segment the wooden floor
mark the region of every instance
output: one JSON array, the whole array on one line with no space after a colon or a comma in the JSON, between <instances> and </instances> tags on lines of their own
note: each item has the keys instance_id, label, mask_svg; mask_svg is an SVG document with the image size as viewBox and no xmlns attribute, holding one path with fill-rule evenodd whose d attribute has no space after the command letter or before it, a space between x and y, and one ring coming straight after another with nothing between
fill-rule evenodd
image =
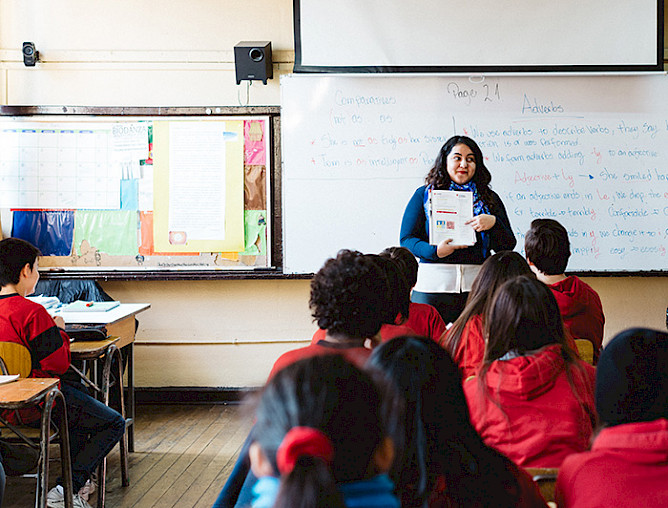
<instances>
[{"instance_id":1,"label":"wooden floor","mask_svg":"<svg viewBox=\"0 0 668 508\"><path fill-rule=\"evenodd\" d=\"M179 406L157 405L138 406L136 410L135 453L129 454L130 476L130 486L122 488L120 478L120 466L118 446L108 455L107 489L106 508L193 507L211 507L233 466L241 446L250 430L252 417L243 405L206 405L183 405ZM22 508L34 506L34 479L22 478L8 478L3 507L8 508ZM51 477L55 480L58 470L58 465L52 462ZM95 493L89 501L95 507ZM58 448L52 446L53 454Z\"/></svg>"}]
</instances>

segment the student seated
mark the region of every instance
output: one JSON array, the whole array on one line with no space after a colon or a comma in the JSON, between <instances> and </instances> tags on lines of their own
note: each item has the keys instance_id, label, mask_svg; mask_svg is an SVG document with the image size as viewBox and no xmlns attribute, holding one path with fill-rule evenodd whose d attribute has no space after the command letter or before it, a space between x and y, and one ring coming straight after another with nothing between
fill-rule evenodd
<instances>
[{"instance_id":1,"label":"student seated","mask_svg":"<svg viewBox=\"0 0 668 508\"><path fill-rule=\"evenodd\" d=\"M388 258L394 261L405 278L406 284L404 287L405 295L409 302L409 306L407 315L400 314L397 318L396 324L404 325L413 330L413 334L428 337L435 341L438 341L446 328L445 324L437 309L431 305L420 303L410 301L411 291L417 282L418 270L418 262L414 255L407 249L403 247L390 247L383 250L380 254L381 257Z\"/></svg>"},{"instance_id":2,"label":"student seated","mask_svg":"<svg viewBox=\"0 0 668 508\"><path fill-rule=\"evenodd\" d=\"M67 371L70 365L70 339L64 331L64 320L60 317L52 318L44 307L25 298L32 293L39 278L38 265L39 250L24 240L8 238L0 241L0 341L12 343L27 348L32 359L32 370L29 377L59 377ZM121 439L125 430L125 422L120 414L87 394L82 383L72 384L63 380L60 385L66 404L70 441L75 508L90 508L86 498L91 486L85 484L101 461ZM47 506L53 508L64 507L64 493L60 477L56 485L47 495ZM38 421L40 412L27 410L22 412L23 423ZM11 423L16 421L14 411L4 415Z\"/></svg>"},{"instance_id":3,"label":"student seated","mask_svg":"<svg viewBox=\"0 0 668 508\"><path fill-rule=\"evenodd\" d=\"M384 293L385 301L385 314L378 336L374 339L374 343L389 340L397 336L417 333L406 324L403 316L408 314L410 303L410 291L406 289L406 281L397 263L386 257L368 254L367 258L376 264L382 271L386 286ZM311 340L311 345L316 344L326 339L327 330L319 327L314 334Z\"/></svg>"},{"instance_id":4,"label":"student seated","mask_svg":"<svg viewBox=\"0 0 668 508\"><path fill-rule=\"evenodd\" d=\"M395 303L388 299L392 288L387 279L381 264L390 260L383 260L375 255L365 255L357 251L341 250L335 258L329 259L315 275L311 283L310 305L313 316L321 330L317 342L305 347L286 352L276 360L269 376L270 380L282 369L301 359L315 356L332 355L342 356L357 366L363 366L375 345L380 342L379 330L384 322L392 322L399 310ZM225 508L235 506L247 506L251 496L251 489L256 480L250 470L246 451L255 430L253 429L243 448L231 474L214 504L214 508Z\"/></svg>"},{"instance_id":5,"label":"student seated","mask_svg":"<svg viewBox=\"0 0 668 508\"><path fill-rule=\"evenodd\" d=\"M252 470L259 479L253 489L253 507L295 508L322 507L366 507L393 508L401 506L393 492L394 486L387 474L394 458L394 445L387 432L383 395L370 376L339 356L327 355L305 359L286 367L269 380L262 393L256 412L254 439L249 451Z\"/></svg>"},{"instance_id":6,"label":"student seated","mask_svg":"<svg viewBox=\"0 0 668 508\"><path fill-rule=\"evenodd\" d=\"M287 352L276 360L270 374L270 378L280 369L299 359L316 355L335 354L341 355L357 365L363 365L370 354L372 347L381 341L379 333L382 323L392 323L399 311L396 300L393 300L394 287L387 279L382 263L387 262L375 255L366 255L356 251L342 250L337 256L326 261L322 268L316 273L311 283L310 305L313 317L321 331L316 341L308 346Z\"/></svg>"},{"instance_id":7,"label":"student seated","mask_svg":"<svg viewBox=\"0 0 668 508\"><path fill-rule=\"evenodd\" d=\"M595 368L579 359L576 353L566 343L563 324L555 298L546 285L529 276L519 276L504 283L496 292L485 318L485 336L487 340L483 365L476 376L465 381L464 388L471 413L471 420L485 442L507 456L519 466L558 468L567 455L587 450L595 421L594 398L594 384Z\"/></svg>"},{"instance_id":8,"label":"student seated","mask_svg":"<svg viewBox=\"0 0 668 508\"><path fill-rule=\"evenodd\" d=\"M596 381L596 403L601 429L595 437L590 450L567 457L560 468L556 488L556 499L560 507L598 507L602 506L658 508L668 506L668 333L637 328L622 332L612 339L602 351L597 368Z\"/></svg>"},{"instance_id":9,"label":"student seated","mask_svg":"<svg viewBox=\"0 0 668 508\"><path fill-rule=\"evenodd\" d=\"M404 507L546 507L545 503L537 487L527 473L498 452L484 444L481 438L471 424L458 369L446 351L428 338L400 337L376 347L367 364L367 368L384 376L405 400L405 422L402 432L395 440L403 443L403 452L397 457L390 473Z\"/></svg>"},{"instance_id":10,"label":"student seated","mask_svg":"<svg viewBox=\"0 0 668 508\"><path fill-rule=\"evenodd\" d=\"M569 238L566 229L558 222L552 219L534 219L525 237L525 253L528 262L538 279L547 285L552 291L556 299L566 328L573 339L585 339L593 343L595 363L602 345L605 320L599 296L593 288L575 276L566 276L565 272L570 254Z\"/></svg>"},{"instance_id":11,"label":"student seated","mask_svg":"<svg viewBox=\"0 0 668 508\"><path fill-rule=\"evenodd\" d=\"M483 317L489 305L496 290L504 282L519 275L532 275L530 267L521 255L513 251L502 251L491 256L483 263L473 283L463 312L441 339L439 343L448 350L461 371L462 381L475 374L483 362L485 343L483 336Z\"/></svg>"}]
</instances>

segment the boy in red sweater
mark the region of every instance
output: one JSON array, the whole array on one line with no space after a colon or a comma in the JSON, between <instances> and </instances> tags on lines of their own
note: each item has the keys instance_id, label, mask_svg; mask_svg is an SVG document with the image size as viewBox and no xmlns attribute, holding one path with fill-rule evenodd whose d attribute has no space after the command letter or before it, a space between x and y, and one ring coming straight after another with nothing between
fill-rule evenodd
<instances>
[{"instance_id":1,"label":"boy in red sweater","mask_svg":"<svg viewBox=\"0 0 668 508\"><path fill-rule=\"evenodd\" d=\"M602 345L605 320L599 295L587 284L575 276L566 276L565 272L570 254L570 245L567 231L560 223L552 219L535 219L525 237L525 254L527 261L538 279L550 287L557 301L566 329L574 339L585 339L593 343L595 363Z\"/></svg>"},{"instance_id":2,"label":"boy in red sweater","mask_svg":"<svg viewBox=\"0 0 668 508\"><path fill-rule=\"evenodd\" d=\"M39 278L38 261L39 250L27 242L12 237L0 241L0 341L13 343L18 348L23 347L27 349L31 358L32 367L29 377L61 377L70 367L70 340L64 330L64 320L60 317L52 318L43 306L24 298L32 294ZM125 421L119 413L88 395L81 383L72 383L62 380L60 387L65 399L70 440L74 496L73 503L74 508L91 508L87 501L90 484L86 486L91 474L102 460L122 437L125 430ZM64 506L64 493L60 477L56 485L47 495L47 508L59 508Z\"/></svg>"}]
</instances>

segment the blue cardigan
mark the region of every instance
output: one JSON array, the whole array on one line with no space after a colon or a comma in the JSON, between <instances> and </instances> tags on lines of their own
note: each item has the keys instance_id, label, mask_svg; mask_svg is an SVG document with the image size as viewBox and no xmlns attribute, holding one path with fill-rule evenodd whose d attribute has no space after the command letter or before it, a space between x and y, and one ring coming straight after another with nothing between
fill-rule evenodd
<instances>
[{"instance_id":1,"label":"blue cardigan","mask_svg":"<svg viewBox=\"0 0 668 508\"><path fill-rule=\"evenodd\" d=\"M400 245L410 250L421 262L430 263L469 264L482 264L485 260L482 249L482 239L480 233L476 233L477 242L472 246L457 250L444 258L438 258L436 251L437 247L429 244L424 207L424 193L427 186L422 186L417 189L407 205L403 216L400 233ZM517 242L512 230L505 208L499 196L490 190L491 200L486 204L496 219L496 224L488 232L490 236L490 249L496 252L513 249Z\"/></svg>"}]
</instances>

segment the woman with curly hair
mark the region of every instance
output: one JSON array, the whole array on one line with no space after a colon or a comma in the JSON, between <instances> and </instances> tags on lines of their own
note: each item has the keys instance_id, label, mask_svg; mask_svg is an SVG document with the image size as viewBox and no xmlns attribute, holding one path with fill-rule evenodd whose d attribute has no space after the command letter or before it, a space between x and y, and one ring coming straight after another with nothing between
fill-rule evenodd
<instances>
[{"instance_id":1,"label":"woman with curly hair","mask_svg":"<svg viewBox=\"0 0 668 508\"><path fill-rule=\"evenodd\" d=\"M485 165L482 153L476 142L466 136L452 136L441 148L434 164L426 177L425 184L416 190L406 207L401 224L400 237L401 246L408 248L420 261L417 283L412 296L413 301L432 305L438 309L445 323L454 322L463 309L473 281L482 263L494 252L514 249L516 242L505 208L499 196L490 189L491 174ZM476 243L471 246L452 245L452 239L446 239L436 246L429 243L429 218L428 209L431 190L449 190L473 193L473 219L467 223L476 231Z\"/></svg>"}]
</instances>

